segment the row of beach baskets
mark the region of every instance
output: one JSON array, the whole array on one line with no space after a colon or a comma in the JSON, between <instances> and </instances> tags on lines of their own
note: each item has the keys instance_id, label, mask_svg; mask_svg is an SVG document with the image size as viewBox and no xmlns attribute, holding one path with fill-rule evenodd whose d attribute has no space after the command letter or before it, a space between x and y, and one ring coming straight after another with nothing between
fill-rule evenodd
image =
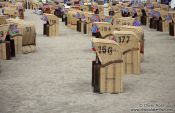
<instances>
[{"instance_id":1,"label":"row of beach baskets","mask_svg":"<svg viewBox=\"0 0 175 113\"><path fill-rule=\"evenodd\" d=\"M95 51L96 57L94 61L92 61L92 81L93 91L97 93L121 93L123 90L123 76L126 74L130 74L139 75L141 72L141 61L143 61L144 45L144 34L143 29L139 26L134 26L134 23L137 19L130 17L122 17L122 14L115 14L118 16L111 17L99 14L95 14L91 12L86 12L75 9L70 9L67 13L62 19L62 20L69 29L75 30L84 34L89 35L90 38L91 36L92 45L92 49ZM93 18L100 18L99 21L93 21ZM111 24L110 22L111 18L115 24ZM97 32L93 32L93 31L96 27ZM109 21L104 21L104 20L108 20ZM79 14L76 13L78 12ZM79 15L81 16L76 16Z\"/></svg>"}]
</instances>

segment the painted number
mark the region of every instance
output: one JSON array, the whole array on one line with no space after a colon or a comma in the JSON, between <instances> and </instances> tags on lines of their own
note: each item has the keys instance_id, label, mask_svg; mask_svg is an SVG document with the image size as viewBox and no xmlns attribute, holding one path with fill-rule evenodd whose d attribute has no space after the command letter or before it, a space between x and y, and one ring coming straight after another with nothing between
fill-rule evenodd
<instances>
[{"instance_id":1,"label":"painted number","mask_svg":"<svg viewBox=\"0 0 175 113\"><path fill-rule=\"evenodd\" d=\"M119 42L120 43L126 43L124 42L128 43L130 38L129 36L122 36L118 37L119 39L118 43Z\"/></svg>"},{"instance_id":2,"label":"painted number","mask_svg":"<svg viewBox=\"0 0 175 113\"><path fill-rule=\"evenodd\" d=\"M26 27L26 31L29 32L31 32L31 27Z\"/></svg>"},{"instance_id":3,"label":"painted number","mask_svg":"<svg viewBox=\"0 0 175 113\"><path fill-rule=\"evenodd\" d=\"M130 25L130 23L125 22L123 23L121 24L123 25Z\"/></svg>"},{"instance_id":4,"label":"painted number","mask_svg":"<svg viewBox=\"0 0 175 113\"><path fill-rule=\"evenodd\" d=\"M111 27L103 26L102 25L99 29L99 30L107 32L107 31L111 31Z\"/></svg>"},{"instance_id":5,"label":"painted number","mask_svg":"<svg viewBox=\"0 0 175 113\"><path fill-rule=\"evenodd\" d=\"M98 51L101 55L101 53L106 54L112 55L113 50L112 47L100 46L98 46Z\"/></svg>"},{"instance_id":6,"label":"painted number","mask_svg":"<svg viewBox=\"0 0 175 113\"><path fill-rule=\"evenodd\" d=\"M56 21L57 20L52 20L52 24L53 22L55 25Z\"/></svg>"}]
</instances>

